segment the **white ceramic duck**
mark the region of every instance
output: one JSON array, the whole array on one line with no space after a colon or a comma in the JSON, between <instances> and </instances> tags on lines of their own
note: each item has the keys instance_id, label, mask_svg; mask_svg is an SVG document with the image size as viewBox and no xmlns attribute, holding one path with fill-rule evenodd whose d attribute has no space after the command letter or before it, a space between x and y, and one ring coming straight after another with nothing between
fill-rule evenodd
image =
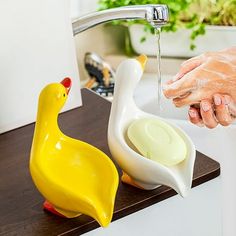
<instances>
[{"instance_id":1,"label":"white ceramic duck","mask_svg":"<svg viewBox=\"0 0 236 236\"><path fill-rule=\"evenodd\" d=\"M133 98L133 93L135 88L142 76L147 58L144 54L135 59L127 59L120 64L116 72L114 98L112 104L108 129L108 142L111 153L123 171L122 181L143 189L149 190L154 189L161 185L165 185L172 188L183 197L186 196L191 188L196 151L191 139L186 135L184 131L176 126L176 125L166 121L160 117L149 114L144 112L137 107ZM134 144L130 142L130 137L129 130L135 123L142 123L142 120L147 120L160 125L167 135L171 135L166 128L172 130L171 132L178 136L178 138L183 141L176 144L176 139L170 139L175 146L167 144L166 153L161 144L159 146L162 151L161 155L165 154L165 157L169 155L170 161L175 152L172 148L177 148L177 152L179 152L178 147L184 143L185 149L182 150L183 158L175 163L175 165L165 165L141 155L142 151L138 149L140 152L135 151ZM154 137L146 137L145 131L142 138L139 141L137 137L137 142L142 143L142 149L145 151L145 140L150 140ZM147 143L146 144L150 146L155 144L155 139L153 144ZM142 127L141 127L137 134L138 136Z\"/></svg>"}]
</instances>

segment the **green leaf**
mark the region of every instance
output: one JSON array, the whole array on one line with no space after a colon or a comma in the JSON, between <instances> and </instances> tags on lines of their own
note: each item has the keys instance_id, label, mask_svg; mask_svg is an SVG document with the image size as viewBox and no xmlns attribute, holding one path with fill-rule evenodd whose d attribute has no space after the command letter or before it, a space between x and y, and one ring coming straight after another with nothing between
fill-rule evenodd
<instances>
[{"instance_id":1,"label":"green leaf","mask_svg":"<svg viewBox=\"0 0 236 236\"><path fill-rule=\"evenodd\" d=\"M146 41L146 37L144 36L143 35L140 39L140 43L142 43Z\"/></svg>"},{"instance_id":2,"label":"green leaf","mask_svg":"<svg viewBox=\"0 0 236 236\"><path fill-rule=\"evenodd\" d=\"M190 50L194 51L193 50L196 48L196 45L192 43L190 45Z\"/></svg>"}]
</instances>

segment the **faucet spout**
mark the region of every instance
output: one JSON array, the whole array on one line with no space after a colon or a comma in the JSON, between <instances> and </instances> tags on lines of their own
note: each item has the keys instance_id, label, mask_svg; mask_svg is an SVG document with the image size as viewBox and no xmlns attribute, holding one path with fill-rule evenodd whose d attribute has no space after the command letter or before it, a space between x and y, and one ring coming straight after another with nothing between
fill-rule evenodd
<instances>
[{"instance_id":1,"label":"faucet spout","mask_svg":"<svg viewBox=\"0 0 236 236\"><path fill-rule=\"evenodd\" d=\"M135 5L133 6L120 7L101 11L85 15L74 20L72 24L73 28L73 32L75 36L79 33L99 24L114 20L123 19L144 19L148 21L153 27L159 27L167 23L168 21L168 9L166 5Z\"/></svg>"}]
</instances>

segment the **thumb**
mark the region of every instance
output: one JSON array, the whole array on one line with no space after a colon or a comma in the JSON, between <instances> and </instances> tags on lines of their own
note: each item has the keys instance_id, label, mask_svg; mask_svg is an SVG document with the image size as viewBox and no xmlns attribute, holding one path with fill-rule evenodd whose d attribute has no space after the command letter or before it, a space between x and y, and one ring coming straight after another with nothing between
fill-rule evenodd
<instances>
[{"instance_id":1,"label":"thumb","mask_svg":"<svg viewBox=\"0 0 236 236\"><path fill-rule=\"evenodd\" d=\"M236 118L236 104L234 100L233 100L231 96L227 95L224 96L225 102L228 106L229 111L232 116Z\"/></svg>"}]
</instances>

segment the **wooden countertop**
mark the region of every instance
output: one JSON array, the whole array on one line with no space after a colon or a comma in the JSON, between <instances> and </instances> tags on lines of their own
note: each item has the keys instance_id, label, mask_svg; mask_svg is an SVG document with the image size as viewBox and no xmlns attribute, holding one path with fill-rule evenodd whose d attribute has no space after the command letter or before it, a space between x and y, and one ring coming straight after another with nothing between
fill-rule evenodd
<instances>
[{"instance_id":1,"label":"wooden countertop","mask_svg":"<svg viewBox=\"0 0 236 236\"><path fill-rule=\"evenodd\" d=\"M42 204L44 200L32 183L28 167L30 151L34 128L34 123L26 126L0 135L0 235L48 236L51 235L80 235L100 226L90 217L83 215L73 219L66 219L55 216L42 210ZM107 142L107 128L110 108L111 104L109 102L86 89L82 89L83 106L64 113L59 116L59 124L64 133L75 138L77 138L89 143L104 151L109 156L111 156ZM177 193L168 187L162 186L155 190L149 191L140 190L128 185L120 183L116 199L115 210L113 220L120 218L175 195ZM199 185L216 177L220 174L220 168L219 163L198 152L195 164L194 174L193 187Z\"/></svg>"}]
</instances>

